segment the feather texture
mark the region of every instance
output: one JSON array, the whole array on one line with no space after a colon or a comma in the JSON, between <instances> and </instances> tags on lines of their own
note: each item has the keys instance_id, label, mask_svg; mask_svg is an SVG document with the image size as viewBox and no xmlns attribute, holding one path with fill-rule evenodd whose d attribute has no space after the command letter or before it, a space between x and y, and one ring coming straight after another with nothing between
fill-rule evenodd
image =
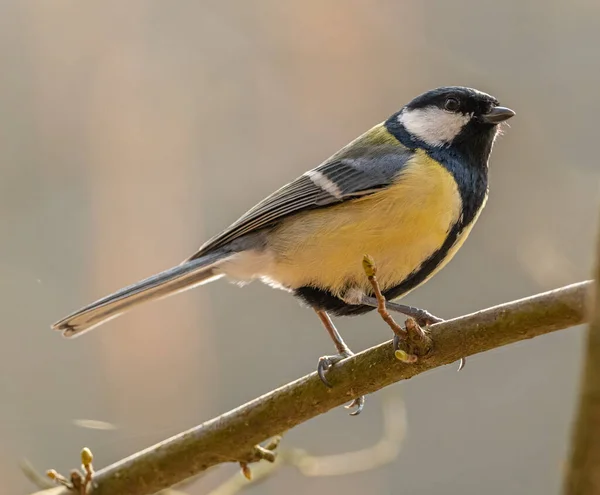
<instances>
[{"instance_id":1,"label":"feather texture","mask_svg":"<svg viewBox=\"0 0 600 495\"><path fill-rule=\"evenodd\" d=\"M409 159L413 156L413 152L404 146L388 132L384 124L379 124L359 137L319 166L304 174L267 197L221 233L206 242L189 260L195 259L244 235L271 226L278 221L293 214L350 200L372 194L392 183L394 179L402 170Z\"/></svg>"}]
</instances>

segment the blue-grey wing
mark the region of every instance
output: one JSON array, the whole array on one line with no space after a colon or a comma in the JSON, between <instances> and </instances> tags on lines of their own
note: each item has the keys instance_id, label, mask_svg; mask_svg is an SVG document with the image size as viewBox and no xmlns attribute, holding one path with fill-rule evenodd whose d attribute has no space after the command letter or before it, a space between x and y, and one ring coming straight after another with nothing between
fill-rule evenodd
<instances>
[{"instance_id":1,"label":"blue-grey wing","mask_svg":"<svg viewBox=\"0 0 600 495\"><path fill-rule=\"evenodd\" d=\"M283 218L308 209L319 208L353 199L373 193L391 184L394 179L405 167L413 152L402 145L390 135L385 133L383 126L376 126L316 168L311 170L279 189L256 205L225 230L205 243L190 259L194 259L245 235L270 226Z\"/></svg>"}]
</instances>

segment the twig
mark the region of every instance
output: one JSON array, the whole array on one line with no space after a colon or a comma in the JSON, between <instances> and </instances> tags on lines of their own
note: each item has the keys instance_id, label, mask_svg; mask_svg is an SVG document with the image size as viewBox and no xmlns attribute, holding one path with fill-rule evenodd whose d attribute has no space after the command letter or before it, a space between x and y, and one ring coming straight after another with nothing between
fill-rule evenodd
<instances>
[{"instance_id":1,"label":"twig","mask_svg":"<svg viewBox=\"0 0 600 495\"><path fill-rule=\"evenodd\" d=\"M451 363L461 358L583 323L586 319L585 302L589 295L591 281L576 284L430 326L430 335L435 345L435 351L410 365L397 361L393 356L391 343L387 342L357 354L339 363L328 376L335 387L330 389L324 386L315 372L270 392L250 402L194 428L157 444L96 472L93 482L94 495L148 495L173 485L210 467L225 462L252 462L253 446L343 404L353 397L374 392L395 382L413 377L428 370Z\"/></svg>"},{"instance_id":2,"label":"twig","mask_svg":"<svg viewBox=\"0 0 600 495\"><path fill-rule=\"evenodd\" d=\"M94 469L92 464L93 458L92 452L87 448L83 448L80 454L81 460L81 466L84 473L83 475L79 470L75 469L71 471L69 479L59 473L53 469L48 470L46 474L48 478L52 480L57 484L61 485L71 492L81 495L86 495L94 474Z\"/></svg>"},{"instance_id":3,"label":"twig","mask_svg":"<svg viewBox=\"0 0 600 495\"><path fill-rule=\"evenodd\" d=\"M20 463L20 467L26 478L39 488L45 491L37 492L31 495L37 495L41 494L48 495L54 494L60 491L60 487L56 487L56 482L52 481L48 474L42 475L27 459L23 459ZM190 485L207 474L218 466L214 466L216 467L208 469L173 486L160 491L155 495L187 495L182 489ZM50 490L46 490L49 488L53 488Z\"/></svg>"},{"instance_id":4,"label":"twig","mask_svg":"<svg viewBox=\"0 0 600 495\"><path fill-rule=\"evenodd\" d=\"M393 318L387 308L387 302L381 290L376 276L377 272L377 267L373 258L366 254L363 259L363 269L373 289L377 303L377 310L379 314L384 321L390 328L394 334L393 341L394 354L397 359L405 363L415 363L420 357L424 356L430 352L432 348L432 343L426 331L421 328L414 317L411 317L406 320L404 330ZM403 345L406 349L401 349Z\"/></svg>"},{"instance_id":5,"label":"twig","mask_svg":"<svg viewBox=\"0 0 600 495\"><path fill-rule=\"evenodd\" d=\"M272 464L276 461L277 455L275 451L279 445L282 436L276 436L264 447L258 445L253 448L257 459L254 462L266 461ZM248 480L252 480L253 476L252 471L249 466L249 462L240 462L241 471L243 476Z\"/></svg>"},{"instance_id":6,"label":"twig","mask_svg":"<svg viewBox=\"0 0 600 495\"><path fill-rule=\"evenodd\" d=\"M585 361L582 378L577 417L573 430L570 461L564 482L563 491L564 495L600 495L600 233L599 231L596 260L595 286L590 298L592 311L591 321L588 332Z\"/></svg>"},{"instance_id":7,"label":"twig","mask_svg":"<svg viewBox=\"0 0 600 495\"><path fill-rule=\"evenodd\" d=\"M373 289L377 303L377 310L381 317L387 324L395 335L401 338L406 338L407 331L395 322L393 318L387 310L386 305L386 300L382 293L376 276L377 272L377 268L374 259L368 255L365 255L363 259L363 269ZM416 355L414 359L416 362Z\"/></svg>"}]
</instances>

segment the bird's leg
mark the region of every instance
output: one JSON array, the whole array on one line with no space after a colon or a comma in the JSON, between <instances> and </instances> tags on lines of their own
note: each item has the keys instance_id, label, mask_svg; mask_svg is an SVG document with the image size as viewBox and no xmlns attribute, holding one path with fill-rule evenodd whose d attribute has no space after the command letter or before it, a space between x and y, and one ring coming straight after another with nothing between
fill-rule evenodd
<instances>
[{"instance_id":1,"label":"bird's leg","mask_svg":"<svg viewBox=\"0 0 600 495\"><path fill-rule=\"evenodd\" d=\"M421 326L425 326L445 321L444 320L431 314L425 310L411 306L395 303L386 300L385 305L388 310L399 313L412 318ZM367 305L375 308L379 308L379 300L375 297L363 295L361 298L361 304Z\"/></svg>"},{"instance_id":2,"label":"bird's leg","mask_svg":"<svg viewBox=\"0 0 600 495\"><path fill-rule=\"evenodd\" d=\"M317 370L319 376L321 380L326 386L331 388L332 386L326 378L325 373L334 365L338 362L354 354L346 344L337 330L328 314L324 311L320 310L315 310L322 323L327 331L335 346L337 351L337 355L322 356L319 360ZM348 409L356 408L350 415L358 415L363 410L365 402L365 396L356 397L349 405L345 406Z\"/></svg>"}]
</instances>

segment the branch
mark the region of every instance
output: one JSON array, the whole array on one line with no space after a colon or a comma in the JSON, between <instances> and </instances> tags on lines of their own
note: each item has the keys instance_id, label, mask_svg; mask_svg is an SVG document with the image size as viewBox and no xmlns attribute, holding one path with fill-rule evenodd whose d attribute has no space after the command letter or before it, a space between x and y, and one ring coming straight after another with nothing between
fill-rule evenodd
<instances>
[{"instance_id":1,"label":"branch","mask_svg":"<svg viewBox=\"0 0 600 495\"><path fill-rule=\"evenodd\" d=\"M596 272L594 294L590 294L593 308L587 339L586 353L577 416L573 433L570 461L566 475L563 490L566 495L600 495L600 348L600 235L599 233L596 262Z\"/></svg>"},{"instance_id":2,"label":"branch","mask_svg":"<svg viewBox=\"0 0 600 495\"><path fill-rule=\"evenodd\" d=\"M383 399L383 420L384 428L380 439L372 446L355 451L323 456L315 456L301 449L295 448L290 449L284 448L280 450L274 463L262 462L252 467L252 481L248 481L241 472L235 474L208 495L233 495L255 484L263 481L283 467L288 466L296 468L301 475L308 477L342 476L371 470L392 462L398 457L406 432L406 412L403 400L399 396L388 393Z\"/></svg>"},{"instance_id":3,"label":"branch","mask_svg":"<svg viewBox=\"0 0 600 495\"><path fill-rule=\"evenodd\" d=\"M586 319L585 303L590 291L591 282L583 282L499 306L430 326L430 334L434 347L432 352L414 364L403 364L394 357L391 341L364 351L335 365L327 375L334 388L325 388L315 372L270 392L199 426L179 434L96 472L93 482L93 495L148 495L174 485L215 465L226 462L253 462L261 458L257 444L341 405L359 395L372 393L397 381L408 379L431 369L451 363L465 357L583 323ZM69 493L66 489L60 489L52 495L65 495Z\"/></svg>"}]
</instances>

